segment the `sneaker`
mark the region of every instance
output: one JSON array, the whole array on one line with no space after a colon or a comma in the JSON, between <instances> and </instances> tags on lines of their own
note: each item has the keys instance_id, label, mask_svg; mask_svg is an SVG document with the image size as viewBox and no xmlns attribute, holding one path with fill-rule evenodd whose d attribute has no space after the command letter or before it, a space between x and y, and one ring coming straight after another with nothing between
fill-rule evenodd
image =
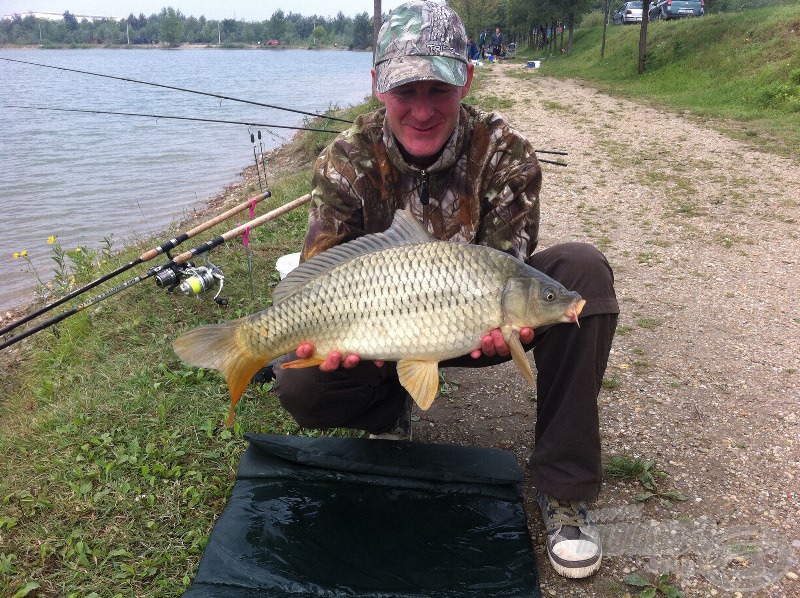
<instances>
[{"instance_id":1,"label":"sneaker","mask_svg":"<svg viewBox=\"0 0 800 598\"><path fill-rule=\"evenodd\" d=\"M386 432L379 434L370 434L368 439L399 440L411 441L412 437L411 415L412 413L413 401L410 395L406 392L406 398L405 405L398 419L393 428Z\"/></svg>"},{"instance_id":2,"label":"sneaker","mask_svg":"<svg viewBox=\"0 0 800 598\"><path fill-rule=\"evenodd\" d=\"M602 555L599 533L596 524L590 520L587 502L570 501L554 499L539 491L538 498L548 536L546 545L549 559L556 572L565 577L575 579L588 577L593 574L600 568Z\"/></svg>"}]
</instances>

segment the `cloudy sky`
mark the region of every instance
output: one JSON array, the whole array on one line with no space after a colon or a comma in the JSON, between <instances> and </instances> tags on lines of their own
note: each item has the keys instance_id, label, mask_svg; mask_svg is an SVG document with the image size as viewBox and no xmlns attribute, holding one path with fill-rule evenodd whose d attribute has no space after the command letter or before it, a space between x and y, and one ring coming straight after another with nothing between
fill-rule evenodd
<instances>
[{"instance_id":1,"label":"cloudy sky","mask_svg":"<svg viewBox=\"0 0 800 598\"><path fill-rule=\"evenodd\" d=\"M309 16L316 14L323 16L334 16L340 11L350 17L363 12L373 15L373 0L303 0L154 0L0 0L0 16L19 13L24 15L30 12L46 12L62 14L67 10L76 15L107 16L127 16L132 13L137 16L143 12L146 16L160 12L162 8L169 6L181 11L185 15L217 20L231 18L248 21L262 21L268 19L277 9ZM382 12L388 12L405 0L382 0Z\"/></svg>"}]
</instances>

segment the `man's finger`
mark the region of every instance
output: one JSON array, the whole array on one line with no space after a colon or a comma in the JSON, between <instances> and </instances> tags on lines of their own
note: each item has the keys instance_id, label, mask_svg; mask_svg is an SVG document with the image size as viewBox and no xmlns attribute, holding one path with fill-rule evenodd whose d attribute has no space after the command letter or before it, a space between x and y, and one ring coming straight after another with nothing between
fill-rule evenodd
<instances>
[{"instance_id":1,"label":"man's finger","mask_svg":"<svg viewBox=\"0 0 800 598\"><path fill-rule=\"evenodd\" d=\"M359 364L360 360L359 355L354 354L350 354L345 357L341 364L345 369L351 369L355 367Z\"/></svg>"},{"instance_id":2,"label":"man's finger","mask_svg":"<svg viewBox=\"0 0 800 598\"><path fill-rule=\"evenodd\" d=\"M322 371L329 372L336 370L339 366L342 360L342 354L337 352L333 352L328 355L323 363L319 366Z\"/></svg>"},{"instance_id":3,"label":"man's finger","mask_svg":"<svg viewBox=\"0 0 800 598\"><path fill-rule=\"evenodd\" d=\"M302 359L306 359L312 356L314 351L314 346L310 343L301 343L296 350L296 354L298 358Z\"/></svg>"},{"instance_id":4,"label":"man's finger","mask_svg":"<svg viewBox=\"0 0 800 598\"><path fill-rule=\"evenodd\" d=\"M484 355L491 356L495 356L495 343L492 334L488 334L481 338L481 351Z\"/></svg>"},{"instance_id":5,"label":"man's finger","mask_svg":"<svg viewBox=\"0 0 800 598\"><path fill-rule=\"evenodd\" d=\"M491 331L491 335L493 340L495 352L501 356L505 356L510 353L510 349L506 343L501 331L499 329L495 329Z\"/></svg>"}]
</instances>

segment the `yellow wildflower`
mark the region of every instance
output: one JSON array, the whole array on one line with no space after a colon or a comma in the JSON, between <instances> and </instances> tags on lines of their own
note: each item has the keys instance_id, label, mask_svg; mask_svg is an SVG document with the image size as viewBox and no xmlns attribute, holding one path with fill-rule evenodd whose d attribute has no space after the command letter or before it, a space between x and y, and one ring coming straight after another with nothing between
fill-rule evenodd
<instances>
[{"instance_id":1,"label":"yellow wildflower","mask_svg":"<svg viewBox=\"0 0 800 598\"><path fill-rule=\"evenodd\" d=\"M55 243L55 236L52 235L48 237L47 242L48 244L52 244Z\"/></svg>"}]
</instances>

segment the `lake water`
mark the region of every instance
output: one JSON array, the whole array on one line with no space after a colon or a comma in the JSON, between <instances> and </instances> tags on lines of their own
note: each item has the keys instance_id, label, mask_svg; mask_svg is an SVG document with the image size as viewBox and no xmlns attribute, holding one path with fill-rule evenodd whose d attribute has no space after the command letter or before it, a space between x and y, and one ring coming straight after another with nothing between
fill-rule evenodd
<instances>
[{"instance_id":1,"label":"lake water","mask_svg":"<svg viewBox=\"0 0 800 598\"><path fill-rule=\"evenodd\" d=\"M288 141L295 132L288 130L160 119L3 108L9 104L164 115L302 126L303 115L166 89L0 60L0 311L29 302L37 282L27 263L12 254L25 250L42 278L49 278L55 264L47 238L54 234L67 251L80 246L101 248L103 238L112 235L116 247L136 238L158 233L183 214L222 191L245 167L255 164L250 136L261 130L264 151ZM202 91L316 113L334 106L342 107L358 103L370 93L371 53L342 51L170 50L0 50L0 57L65 67Z\"/></svg>"}]
</instances>

